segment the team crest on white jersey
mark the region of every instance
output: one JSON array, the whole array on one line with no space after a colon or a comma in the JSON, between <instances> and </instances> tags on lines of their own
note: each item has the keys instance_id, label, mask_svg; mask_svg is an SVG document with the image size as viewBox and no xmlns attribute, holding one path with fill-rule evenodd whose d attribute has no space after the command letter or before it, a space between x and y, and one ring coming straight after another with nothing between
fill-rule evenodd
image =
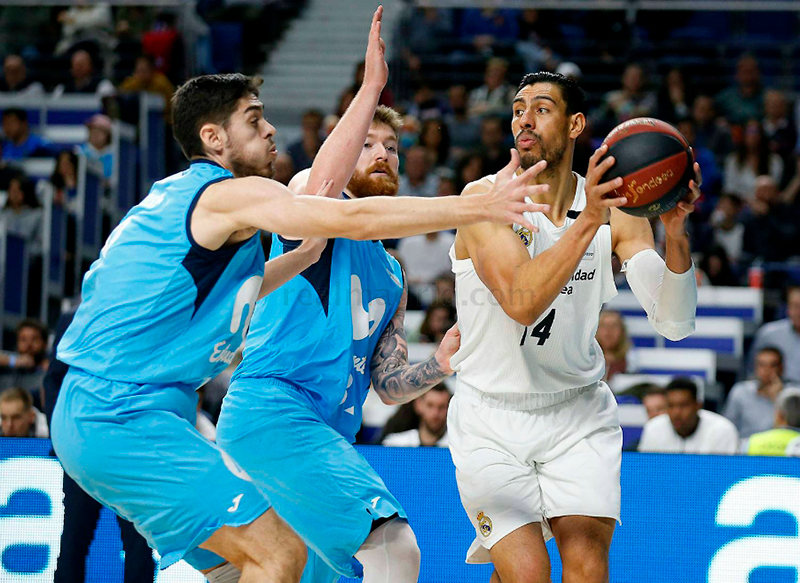
<instances>
[{"instance_id":1,"label":"team crest on white jersey","mask_svg":"<svg viewBox=\"0 0 800 583\"><path fill-rule=\"evenodd\" d=\"M481 534L486 538L490 536L492 531L492 520L482 511L478 511L477 518Z\"/></svg>"},{"instance_id":2,"label":"team crest on white jersey","mask_svg":"<svg viewBox=\"0 0 800 583\"><path fill-rule=\"evenodd\" d=\"M525 246L529 247L532 242L532 232L528 229L524 227L520 227L515 231L522 241Z\"/></svg>"}]
</instances>

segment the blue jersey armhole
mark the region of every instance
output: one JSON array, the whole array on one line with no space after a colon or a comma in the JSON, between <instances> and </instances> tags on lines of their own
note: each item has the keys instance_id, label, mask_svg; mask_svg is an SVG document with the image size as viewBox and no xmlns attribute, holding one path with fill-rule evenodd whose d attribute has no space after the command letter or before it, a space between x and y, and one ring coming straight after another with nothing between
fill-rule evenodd
<instances>
[{"instance_id":1,"label":"blue jersey armhole","mask_svg":"<svg viewBox=\"0 0 800 583\"><path fill-rule=\"evenodd\" d=\"M229 245L224 245L215 250L208 249L199 244L194 238L191 231L191 218L194 210L200 198L207 188L212 185L232 178L232 176L221 176L202 185L194 196L186 214L185 223L185 230L187 238L194 252L206 257L232 256L240 248L245 244L251 241L253 237L260 236L258 231L251 237L242 241Z\"/></svg>"}]
</instances>

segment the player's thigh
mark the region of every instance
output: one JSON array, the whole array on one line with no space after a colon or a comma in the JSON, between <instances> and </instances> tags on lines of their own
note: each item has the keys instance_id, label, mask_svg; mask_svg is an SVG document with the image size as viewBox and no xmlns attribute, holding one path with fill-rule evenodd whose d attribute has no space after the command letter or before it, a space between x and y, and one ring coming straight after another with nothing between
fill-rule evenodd
<instances>
[{"instance_id":1,"label":"player's thigh","mask_svg":"<svg viewBox=\"0 0 800 583\"><path fill-rule=\"evenodd\" d=\"M487 424L513 425L518 412L488 410L463 400L456 396L451 403L448 415L448 433L451 453L456 469L457 484L462 503L476 532L476 539L468 553L467 562L488 562L489 555L487 551L509 534L528 524L541 522L543 518L541 497L537 469L520 459L521 455L516 450L515 444L499 439L488 429Z\"/></svg>"},{"instance_id":2,"label":"player's thigh","mask_svg":"<svg viewBox=\"0 0 800 583\"><path fill-rule=\"evenodd\" d=\"M501 583L550 583L550 559L544 541L542 529L539 523L525 525L508 534L490 549L491 560Z\"/></svg>"},{"instance_id":3,"label":"player's thigh","mask_svg":"<svg viewBox=\"0 0 800 583\"><path fill-rule=\"evenodd\" d=\"M620 515L621 490L620 480L622 433L619 425L613 395L603 386L593 399L585 401L581 406L575 408L569 422L574 426L563 428L581 437L566 449L558 451L556 455L537 465L544 515L549 519L562 516L588 516L618 520Z\"/></svg>"},{"instance_id":4,"label":"player's thigh","mask_svg":"<svg viewBox=\"0 0 800 583\"><path fill-rule=\"evenodd\" d=\"M373 521L395 515L406 517L400 505L371 466L342 435L322 421L308 406L278 391L245 408L233 402L227 403L218 427L218 441L243 467L267 496L278 512L298 533L310 548L341 574L355 577L360 568L353 557L370 532ZM247 431L240 430L244 423Z\"/></svg>"}]
</instances>

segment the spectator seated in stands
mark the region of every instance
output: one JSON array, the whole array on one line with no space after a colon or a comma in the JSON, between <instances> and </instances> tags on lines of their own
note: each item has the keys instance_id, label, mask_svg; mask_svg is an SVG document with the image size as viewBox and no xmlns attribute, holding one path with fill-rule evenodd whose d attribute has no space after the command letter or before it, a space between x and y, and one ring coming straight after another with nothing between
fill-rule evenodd
<instances>
[{"instance_id":1,"label":"spectator seated in stands","mask_svg":"<svg viewBox=\"0 0 800 583\"><path fill-rule=\"evenodd\" d=\"M100 97L114 96L117 90L109 80L103 79L95 74L95 67L91 54L85 50L77 50L72 54L70 72L71 80L57 86L53 92L53 96L57 97L66 94L94 94Z\"/></svg>"},{"instance_id":2,"label":"spectator seated in stands","mask_svg":"<svg viewBox=\"0 0 800 583\"><path fill-rule=\"evenodd\" d=\"M736 454L739 448L739 438L735 426L723 416L703 409L702 404L698 397L697 385L691 379L677 378L670 382L665 389L667 401L667 414L660 415L648 421L644 427L638 450L644 452L714 454Z\"/></svg>"},{"instance_id":3,"label":"spectator seated in stands","mask_svg":"<svg viewBox=\"0 0 800 583\"><path fill-rule=\"evenodd\" d=\"M25 242L28 253L33 256L42 254L42 228L43 216L41 206L36 196L34 183L22 174L14 178L9 183L7 200L0 216L3 225L8 233L21 237Z\"/></svg>"},{"instance_id":4,"label":"spectator seated in stands","mask_svg":"<svg viewBox=\"0 0 800 583\"><path fill-rule=\"evenodd\" d=\"M295 172L308 168L310 168L316 155L323 143L322 128L324 116L319 110L311 109L303 113L301 125L302 131L302 138L287 147L287 152L291 158Z\"/></svg>"},{"instance_id":5,"label":"spectator seated in stands","mask_svg":"<svg viewBox=\"0 0 800 583\"><path fill-rule=\"evenodd\" d=\"M740 125L744 124L750 119L760 119L763 111L763 90L761 85L759 65L755 57L747 54L740 57L736 65L735 85L728 87L716 96L716 104L719 111L731 124Z\"/></svg>"},{"instance_id":6,"label":"spectator seated in stands","mask_svg":"<svg viewBox=\"0 0 800 583\"><path fill-rule=\"evenodd\" d=\"M340 118L344 114L351 101L358 91L363 83L365 71L365 62L361 61L355 65L353 84L344 90L340 96L338 103L339 103L337 114ZM390 88L387 85L383 90L379 98L378 104L390 107L394 107L394 96Z\"/></svg>"},{"instance_id":7,"label":"spectator seated in stands","mask_svg":"<svg viewBox=\"0 0 800 583\"><path fill-rule=\"evenodd\" d=\"M800 382L800 324L800 286L791 286L786 289L787 310L787 318L762 325L756 334L751 352L750 368L752 372L755 361L754 356L758 355L764 347L774 347L786 356L783 374L784 378L793 382Z\"/></svg>"},{"instance_id":8,"label":"spectator seated in stands","mask_svg":"<svg viewBox=\"0 0 800 583\"><path fill-rule=\"evenodd\" d=\"M417 8L409 11L407 16L401 24L401 32L402 38L406 39L406 45L403 49L403 57L411 71L418 72L422 69L424 62L424 57L438 54L443 41L453 36L452 11L448 10L432 8Z\"/></svg>"},{"instance_id":9,"label":"spectator seated in stands","mask_svg":"<svg viewBox=\"0 0 800 583\"><path fill-rule=\"evenodd\" d=\"M506 134L504 126L500 118L496 117L485 117L481 123L479 153L481 154L483 172L493 174L499 172L508 162L508 149L505 143Z\"/></svg>"},{"instance_id":10,"label":"spectator seated in stands","mask_svg":"<svg viewBox=\"0 0 800 583\"><path fill-rule=\"evenodd\" d=\"M19 323L16 330L16 353L0 352L0 390L12 387L20 387L30 391L38 396L42 385L42 380L49 364L46 351L47 345L47 328L40 322L33 319L26 319Z\"/></svg>"},{"instance_id":11,"label":"spectator seated in stands","mask_svg":"<svg viewBox=\"0 0 800 583\"><path fill-rule=\"evenodd\" d=\"M695 148L699 147L706 148L714 153L718 166L722 167L726 156L734 149L729 127L725 119L717 116L713 98L707 95L700 94L693 100L691 116L695 124L695 141L691 144Z\"/></svg>"},{"instance_id":12,"label":"spectator seated in stands","mask_svg":"<svg viewBox=\"0 0 800 583\"><path fill-rule=\"evenodd\" d=\"M141 55L136 59L135 68L133 74L125 79L119 86L119 92L124 94L146 92L161 95L165 101L165 109L164 111L166 122L171 123L171 98L175 90L173 85L164 73L157 70L154 57L150 55Z\"/></svg>"},{"instance_id":13,"label":"spectator seated in stands","mask_svg":"<svg viewBox=\"0 0 800 583\"><path fill-rule=\"evenodd\" d=\"M408 284L417 296L429 303L432 299L430 289L437 277L442 273L450 269L449 251L455 240L455 236L449 232L436 232L401 239L398 245L397 252L402 259Z\"/></svg>"},{"instance_id":14,"label":"spectator seated in stands","mask_svg":"<svg viewBox=\"0 0 800 583\"><path fill-rule=\"evenodd\" d=\"M452 155L456 156L467 151L478 141L480 133L480 124L478 120L469 117L467 108L468 100L468 93L465 85L453 85L448 90L448 100L449 112L445 117L454 151Z\"/></svg>"},{"instance_id":15,"label":"spectator seated in stands","mask_svg":"<svg viewBox=\"0 0 800 583\"><path fill-rule=\"evenodd\" d=\"M517 52L524 61L525 71L532 72L542 70L555 70L559 59L552 49L552 44L561 40L559 24L552 12L533 9L525 9L519 12L518 21L519 33L517 42L515 46Z\"/></svg>"},{"instance_id":16,"label":"spectator seated in stands","mask_svg":"<svg viewBox=\"0 0 800 583\"><path fill-rule=\"evenodd\" d=\"M800 252L796 244L798 235L797 226L797 209L782 203L777 182L770 176L759 176L756 181L754 197L748 201L749 212L743 219L744 228L742 246L742 257L747 264L756 259L767 261L782 261Z\"/></svg>"},{"instance_id":17,"label":"spectator seated in stands","mask_svg":"<svg viewBox=\"0 0 800 583\"><path fill-rule=\"evenodd\" d=\"M436 197L438 193L438 178L435 174L431 172L431 166L427 150L421 146L415 146L408 149L405 158L404 171L400 178L399 185L399 194L403 196Z\"/></svg>"},{"instance_id":18,"label":"spectator seated in stands","mask_svg":"<svg viewBox=\"0 0 800 583\"><path fill-rule=\"evenodd\" d=\"M485 175L483 158L479 152L473 152L461 159L456 166L456 182L459 193L470 183L479 180Z\"/></svg>"},{"instance_id":19,"label":"spectator seated in stands","mask_svg":"<svg viewBox=\"0 0 800 583\"><path fill-rule=\"evenodd\" d=\"M699 271L702 275L701 281L703 285L709 286L724 287L736 286L739 282L732 269L727 253L723 247L718 245L714 245L704 252L699 267Z\"/></svg>"},{"instance_id":20,"label":"spectator seated in stands","mask_svg":"<svg viewBox=\"0 0 800 583\"><path fill-rule=\"evenodd\" d=\"M79 44L88 44L99 49L109 49L112 43L113 18L111 8L108 2L99 2L85 3L79 2L58 14L58 21L62 26L62 37L55 49L55 54L59 55L67 53Z\"/></svg>"},{"instance_id":21,"label":"spectator seated in stands","mask_svg":"<svg viewBox=\"0 0 800 583\"><path fill-rule=\"evenodd\" d=\"M468 101L468 115L472 117L495 116L504 116L508 114L509 105L512 101L515 94L515 88L506 81L509 65L505 59L493 58L487 62L484 75L484 84L471 92Z\"/></svg>"},{"instance_id":22,"label":"spectator seated in stands","mask_svg":"<svg viewBox=\"0 0 800 583\"><path fill-rule=\"evenodd\" d=\"M462 42L471 44L477 52L486 55L491 55L495 51L510 48L511 44L518 36L517 11L510 9L474 8L476 9L464 9L460 21L460 27L459 31Z\"/></svg>"},{"instance_id":23,"label":"spectator seated in stands","mask_svg":"<svg viewBox=\"0 0 800 583\"><path fill-rule=\"evenodd\" d=\"M0 395L0 437L28 437L45 438L49 437L49 432L46 416L34 406L31 394L27 389L13 387L4 390Z\"/></svg>"},{"instance_id":24,"label":"spectator seated in stands","mask_svg":"<svg viewBox=\"0 0 800 583\"><path fill-rule=\"evenodd\" d=\"M738 145L735 152L730 153L725 160L723 182L723 188L725 192L737 194L747 201L753 199L757 176L766 175L771 177L779 185L783 174L783 162L779 155L769 151L770 147L761 124L757 119L751 119L746 124L744 131L744 137Z\"/></svg>"},{"instance_id":25,"label":"spectator seated in stands","mask_svg":"<svg viewBox=\"0 0 800 583\"><path fill-rule=\"evenodd\" d=\"M599 132L605 134L617 125L632 118L652 116L656 114L657 98L655 93L647 89L647 82L644 69L640 64L632 63L625 68L622 78L622 88L606 94L599 112L596 117Z\"/></svg>"},{"instance_id":26,"label":"spectator seated in stands","mask_svg":"<svg viewBox=\"0 0 800 583\"><path fill-rule=\"evenodd\" d=\"M3 111L2 118L2 123L4 139L2 145L2 156L4 160L19 161L26 158L52 155L52 146L48 141L30 131L27 112L23 109L15 108L8 108Z\"/></svg>"},{"instance_id":27,"label":"spectator seated in stands","mask_svg":"<svg viewBox=\"0 0 800 583\"><path fill-rule=\"evenodd\" d=\"M627 356L631 345L622 315L618 312L613 310L603 310L600 315L596 338L603 352L605 360L605 381L609 381L615 374L628 372Z\"/></svg>"},{"instance_id":28,"label":"spectator seated in stands","mask_svg":"<svg viewBox=\"0 0 800 583\"><path fill-rule=\"evenodd\" d=\"M776 401L786 386L783 379L784 361L781 351L774 347L767 346L760 349L755 358L755 379L742 381L735 384L728 395L723 414L736 426L741 438L746 438L755 433L765 431L772 427L775 414Z\"/></svg>"},{"instance_id":29,"label":"spectator seated in stands","mask_svg":"<svg viewBox=\"0 0 800 583\"><path fill-rule=\"evenodd\" d=\"M436 93L426 81L421 81L414 92L406 114L408 116L412 116L423 122L433 119L441 119L444 115L447 108L446 102Z\"/></svg>"},{"instance_id":30,"label":"spectator seated in stands","mask_svg":"<svg viewBox=\"0 0 800 583\"><path fill-rule=\"evenodd\" d=\"M448 330L453 326L456 321L456 311L452 301L438 299L433 301L427 310L423 321L420 327L420 343L440 343Z\"/></svg>"},{"instance_id":31,"label":"spectator seated in stands","mask_svg":"<svg viewBox=\"0 0 800 583\"><path fill-rule=\"evenodd\" d=\"M17 55L9 55L4 59L3 68L3 77L0 81L0 92L7 93L14 93L27 96L38 96L44 94L44 86L39 82L27 76L27 69L25 63L21 56Z\"/></svg>"},{"instance_id":32,"label":"spectator seated in stands","mask_svg":"<svg viewBox=\"0 0 800 583\"><path fill-rule=\"evenodd\" d=\"M700 199L696 202L701 208L703 212L703 216L707 216L711 209L706 209L707 201L712 200L708 195L708 193L715 195L719 194L722 181L722 175L718 166L714 153L709 149L704 146L695 146L696 140L695 122L690 118L683 118L677 122L677 128L684 136L688 143L692 145L695 161L700 164L703 181L703 192Z\"/></svg>"},{"instance_id":33,"label":"spectator seated in stands","mask_svg":"<svg viewBox=\"0 0 800 583\"><path fill-rule=\"evenodd\" d=\"M65 205L73 215L77 210L77 189L78 157L73 151L63 150L57 155L55 169L49 180L40 180L36 185L38 200L51 199L55 205Z\"/></svg>"},{"instance_id":34,"label":"spectator seated in stands","mask_svg":"<svg viewBox=\"0 0 800 583\"><path fill-rule=\"evenodd\" d=\"M441 383L434 386L427 392L413 401L414 410L419 418L419 424L417 428L397 433L390 433L383 439L382 444L388 446L415 447L423 446L440 447L447 447L448 443L446 431L448 406L451 399L451 395L446 386Z\"/></svg>"},{"instance_id":35,"label":"spectator seated in stands","mask_svg":"<svg viewBox=\"0 0 800 583\"><path fill-rule=\"evenodd\" d=\"M744 448L745 453L751 455L800 457L800 389L786 389L780 396L777 403L773 429L751 435Z\"/></svg>"},{"instance_id":36,"label":"spectator seated in stands","mask_svg":"<svg viewBox=\"0 0 800 583\"><path fill-rule=\"evenodd\" d=\"M744 225L739 221L743 205L741 198L734 194L724 193L718 200L715 208L710 217L710 223L713 229L712 238L712 243L723 248L732 264L737 264L741 256L744 232Z\"/></svg>"},{"instance_id":37,"label":"spectator seated in stands","mask_svg":"<svg viewBox=\"0 0 800 583\"><path fill-rule=\"evenodd\" d=\"M419 141L419 145L425 148L428 154L428 158L432 161L434 168L438 168L448 166L450 153L450 141L449 130L446 124L439 117L434 119L427 119L423 121L420 133Z\"/></svg>"},{"instance_id":38,"label":"spectator seated in stands","mask_svg":"<svg viewBox=\"0 0 800 583\"><path fill-rule=\"evenodd\" d=\"M88 160L98 163L102 166L105 179L110 180L113 174L114 166L114 161L113 152L111 147L112 133L112 122L110 118L103 114L96 114L85 122L89 132L87 143L82 144L79 148L80 153L84 154Z\"/></svg>"},{"instance_id":39,"label":"spectator seated in stands","mask_svg":"<svg viewBox=\"0 0 800 583\"><path fill-rule=\"evenodd\" d=\"M660 416L658 415L666 414L668 410L666 394L665 390L656 385L651 384L644 392L641 398L642 405L644 406L647 413L648 420Z\"/></svg>"},{"instance_id":40,"label":"spectator seated in stands","mask_svg":"<svg viewBox=\"0 0 800 583\"><path fill-rule=\"evenodd\" d=\"M693 101L684 73L680 68L674 67L669 70L664 83L657 96L657 117L674 125L681 120L690 119L690 107ZM703 181L705 186L708 177L703 169ZM682 131L691 145L695 143Z\"/></svg>"},{"instance_id":41,"label":"spectator seated in stands","mask_svg":"<svg viewBox=\"0 0 800 583\"><path fill-rule=\"evenodd\" d=\"M764 118L762 122L763 131L769 146L769 150L779 156L783 160L784 175L780 186L785 186L794 170L794 154L798 136L795 125L789 119L788 114L789 110L786 96L781 90L771 89L764 92Z\"/></svg>"}]
</instances>

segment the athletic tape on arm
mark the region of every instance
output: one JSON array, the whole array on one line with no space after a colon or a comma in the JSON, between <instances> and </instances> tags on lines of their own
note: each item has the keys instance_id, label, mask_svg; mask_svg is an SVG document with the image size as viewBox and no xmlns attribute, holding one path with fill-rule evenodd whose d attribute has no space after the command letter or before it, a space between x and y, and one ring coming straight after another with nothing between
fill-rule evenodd
<instances>
[{"instance_id":1,"label":"athletic tape on arm","mask_svg":"<svg viewBox=\"0 0 800 583\"><path fill-rule=\"evenodd\" d=\"M634 294L646 312L649 320L656 331L667 339L675 341L685 338L695 330L695 318L697 302L697 290L694 265L684 274L676 274L669 270L660 255L654 249L646 249L636 254L623 264L622 271L626 273L627 280Z\"/></svg>"}]
</instances>

